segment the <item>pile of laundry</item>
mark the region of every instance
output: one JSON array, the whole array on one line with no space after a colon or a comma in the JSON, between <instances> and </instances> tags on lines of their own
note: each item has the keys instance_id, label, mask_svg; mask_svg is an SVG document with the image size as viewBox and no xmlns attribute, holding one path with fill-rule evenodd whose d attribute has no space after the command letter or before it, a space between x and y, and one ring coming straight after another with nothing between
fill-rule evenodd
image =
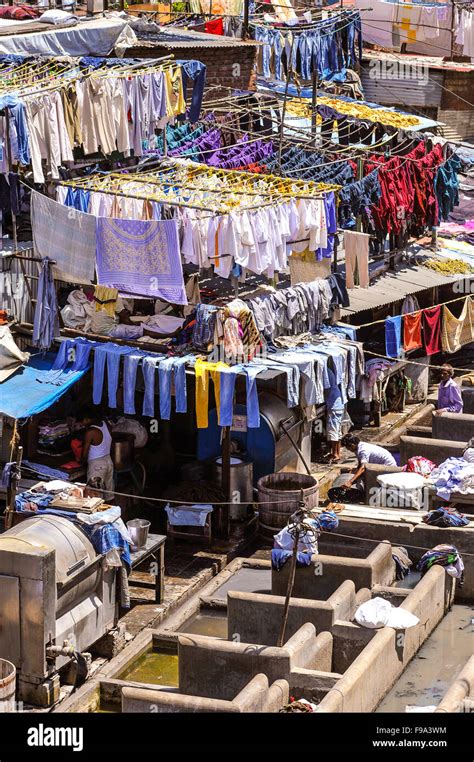
<instances>
[{"instance_id":1,"label":"pile of laundry","mask_svg":"<svg viewBox=\"0 0 474 762\"><path fill-rule=\"evenodd\" d=\"M449 501L453 492L458 492L462 494L474 494L474 463L469 463L463 458L450 457L431 472L429 479L431 485L435 488L437 496Z\"/></svg>"},{"instance_id":2,"label":"pile of laundry","mask_svg":"<svg viewBox=\"0 0 474 762\"><path fill-rule=\"evenodd\" d=\"M428 512L422 519L425 524L446 528L444 527L461 527L469 525L470 521L462 514L458 513L454 507L441 507Z\"/></svg>"},{"instance_id":3,"label":"pile of laundry","mask_svg":"<svg viewBox=\"0 0 474 762\"><path fill-rule=\"evenodd\" d=\"M440 565L444 567L449 575L459 580L461 588L464 581L464 563L456 547L448 544L441 544L428 551L423 555L418 563L417 568L421 573L422 578L433 565Z\"/></svg>"}]
</instances>

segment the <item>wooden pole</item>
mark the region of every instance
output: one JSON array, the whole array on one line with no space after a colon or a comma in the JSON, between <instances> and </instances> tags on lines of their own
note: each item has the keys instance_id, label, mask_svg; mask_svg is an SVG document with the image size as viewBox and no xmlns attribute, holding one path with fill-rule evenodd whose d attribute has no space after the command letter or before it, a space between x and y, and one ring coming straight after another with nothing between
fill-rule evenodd
<instances>
[{"instance_id":1,"label":"wooden pole","mask_svg":"<svg viewBox=\"0 0 474 762\"><path fill-rule=\"evenodd\" d=\"M287 592L284 605L283 616L279 635L277 643L277 647L282 647L284 643L286 629L289 612L289 606L294 585L295 574L296 568L297 552L299 537L299 530L297 527L295 535L293 551L291 561L291 562Z\"/></svg>"},{"instance_id":2,"label":"wooden pole","mask_svg":"<svg viewBox=\"0 0 474 762\"><path fill-rule=\"evenodd\" d=\"M22 459L23 451L23 447L18 444L19 440L17 425L17 421L15 420L11 443L11 453L10 460L16 463L16 473L11 476L7 490L7 505L5 513L5 529L8 529L12 527L13 514L15 510L15 500L19 478L18 477Z\"/></svg>"},{"instance_id":3,"label":"wooden pole","mask_svg":"<svg viewBox=\"0 0 474 762\"><path fill-rule=\"evenodd\" d=\"M284 605L282 621L278 638L277 645L278 647L282 647L284 643L286 629L289 612L289 607L294 584L298 547L300 532L300 526L299 522L304 518L304 513L305 503L303 490L301 490L299 508L295 515L295 532L293 549L290 568L287 591Z\"/></svg>"},{"instance_id":4,"label":"wooden pole","mask_svg":"<svg viewBox=\"0 0 474 762\"><path fill-rule=\"evenodd\" d=\"M451 15L452 13L450 32L450 55L449 60L452 61L454 60L454 55L455 33L455 5L454 0L452 0L451 5Z\"/></svg>"},{"instance_id":5,"label":"wooden pole","mask_svg":"<svg viewBox=\"0 0 474 762\"><path fill-rule=\"evenodd\" d=\"M243 17L242 36L242 40L246 40L248 38L249 24L249 0L244 0Z\"/></svg>"}]
</instances>

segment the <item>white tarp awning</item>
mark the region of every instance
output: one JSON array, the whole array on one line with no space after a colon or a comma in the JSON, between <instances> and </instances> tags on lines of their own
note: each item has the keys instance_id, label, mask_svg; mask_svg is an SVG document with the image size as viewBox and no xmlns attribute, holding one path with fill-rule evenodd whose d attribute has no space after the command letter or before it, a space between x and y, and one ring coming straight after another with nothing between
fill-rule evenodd
<instances>
[{"instance_id":1,"label":"white tarp awning","mask_svg":"<svg viewBox=\"0 0 474 762\"><path fill-rule=\"evenodd\" d=\"M118 18L80 21L77 25L56 30L48 24L44 24L45 29L41 32L0 36L0 54L13 54L29 56L35 55L48 56L107 56L112 51L123 34L131 31L126 21Z\"/></svg>"}]
</instances>

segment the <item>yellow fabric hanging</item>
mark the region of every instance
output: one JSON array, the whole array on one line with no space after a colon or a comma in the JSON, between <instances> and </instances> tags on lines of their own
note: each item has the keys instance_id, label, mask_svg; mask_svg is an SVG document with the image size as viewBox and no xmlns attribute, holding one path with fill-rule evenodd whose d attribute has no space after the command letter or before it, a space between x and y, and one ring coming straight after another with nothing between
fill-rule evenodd
<instances>
[{"instance_id":1,"label":"yellow fabric hanging","mask_svg":"<svg viewBox=\"0 0 474 762\"><path fill-rule=\"evenodd\" d=\"M463 346L473 341L473 302L471 297L466 297L461 314L458 319L454 316L446 305L443 306L443 319L441 335L442 347L443 351L451 354L456 352Z\"/></svg>"},{"instance_id":2,"label":"yellow fabric hanging","mask_svg":"<svg viewBox=\"0 0 474 762\"><path fill-rule=\"evenodd\" d=\"M103 311L106 312L109 316L114 317L118 294L118 289L101 285L97 285L94 292L95 306L95 312Z\"/></svg>"},{"instance_id":3,"label":"yellow fabric hanging","mask_svg":"<svg viewBox=\"0 0 474 762\"><path fill-rule=\"evenodd\" d=\"M168 68L165 72L166 108L167 114L168 117L177 116L184 113L186 109L186 105L183 93L182 75L181 68L177 67L174 71Z\"/></svg>"},{"instance_id":4,"label":"yellow fabric hanging","mask_svg":"<svg viewBox=\"0 0 474 762\"><path fill-rule=\"evenodd\" d=\"M208 422L209 382L209 374L214 382L214 392L217 410L218 424L220 419L220 371L230 367L224 362L211 363L198 358L195 364L195 376L196 408L197 428L208 428Z\"/></svg>"}]
</instances>

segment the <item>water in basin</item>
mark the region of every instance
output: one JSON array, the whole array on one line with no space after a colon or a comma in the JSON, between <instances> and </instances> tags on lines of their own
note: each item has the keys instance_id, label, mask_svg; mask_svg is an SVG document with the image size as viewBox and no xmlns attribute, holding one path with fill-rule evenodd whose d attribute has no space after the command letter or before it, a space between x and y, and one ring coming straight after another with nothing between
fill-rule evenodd
<instances>
[{"instance_id":1,"label":"water in basin","mask_svg":"<svg viewBox=\"0 0 474 762\"><path fill-rule=\"evenodd\" d=\"M222 585L213 593L212 597L221 600L227 600L227 591L233 591L268 594L271 594L271 569L265 569L242 567L226 582Z\"/></svg>"},{"instance_id":2,"label":"water in basin","mask_svg":"<svg viewBox=\"0 0 474 762\"><path fill-rule=\"evenodd\" d=\"M118 677L122 680L127 680L135 682L177 687L179 683L178 674L178 655L168 650L162 649L150 649L144 653L131 663L127 667Z\"/></svg>"},{"instance_id":3,"label":"water in basin","mask_svg":"<svg viewBox=\"0 0 474 762\"><path fill-rule=\"evenodd\" d=\"M202 610L192 616L179 628L178 632L216 637L216 638L227 639L227 617L225 612L206 610Z\"/></svg>"}]
</instances>

